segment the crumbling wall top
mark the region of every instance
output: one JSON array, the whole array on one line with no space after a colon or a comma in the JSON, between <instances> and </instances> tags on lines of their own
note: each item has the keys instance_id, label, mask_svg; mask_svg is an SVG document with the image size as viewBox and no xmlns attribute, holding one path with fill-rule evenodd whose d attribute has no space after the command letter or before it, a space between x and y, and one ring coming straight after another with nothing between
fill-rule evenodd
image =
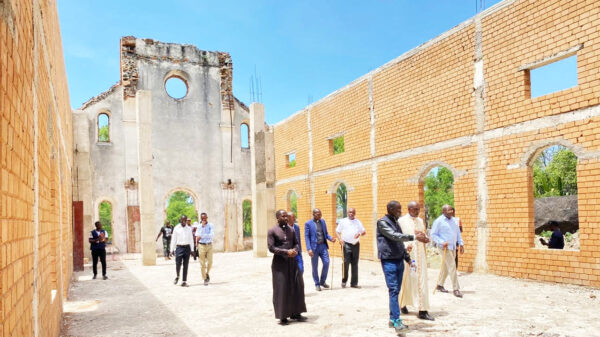
<instances>
[{"instance_id":1,"label":"crumbling wall top","mask_svg":"<svg viewBox=\"0 0 600 337\"><path fill-rule=\"evenodd\" d=\"M231 86L231 82L232 62L229 53L224 52L199 50L196 46L185 44L168 43L147 39L143 39L130 36L126 36L121 38L121 83L124 88L124 98L131 97L135 97L139 75L137 67L137 60L144 60L154 62L160 62L183 63L195 65L222 68L221 75L224 84L225 82L223 97L228 97L228 90Z\"/></svg>"}]
</instances>

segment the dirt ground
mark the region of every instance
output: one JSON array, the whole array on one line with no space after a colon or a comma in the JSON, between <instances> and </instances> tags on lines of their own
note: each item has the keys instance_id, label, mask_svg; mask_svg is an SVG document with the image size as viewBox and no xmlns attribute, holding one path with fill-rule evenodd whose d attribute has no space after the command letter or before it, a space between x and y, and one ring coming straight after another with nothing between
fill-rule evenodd
<instances>
[{"instance_id":1,"label":"dirt ground","mask_svg":"<svg viewBox=\"0 0 600 337\"><path fill-rule=\"evenodd\" d=\"M280 326L274 317L271 299L272 293L270 265L272 258L253 258L251 252L215 254L210 286L202 285L199 262L191 260L187 288L172 285L175 274L174 261L158 260L157 266L143 267L139 258L116 260L109 258L108 280L92 280L89 268L76 275L65 310L62 336L303 336L395 336L394 330L387 327L388 315L388 302L387 291L379 262L359 261L359 282L363 289L340 288L341 274L340 259L336 257L333 275L333 289L316 292L309 271L304 274L308 322ZM600 289L544 283L481 274L462 274L458 277L465 298L461 299L441 292L430 296L431 314L437 319L433 322L416 319L414 307L402 319L410 327L407 336L600 336ZM439 270L429 269L429 289L433 291ZM305 253L305 265L310 271L310 261ZM451 287L449 278L445 287Z\"/></svg>"}]
</instances>

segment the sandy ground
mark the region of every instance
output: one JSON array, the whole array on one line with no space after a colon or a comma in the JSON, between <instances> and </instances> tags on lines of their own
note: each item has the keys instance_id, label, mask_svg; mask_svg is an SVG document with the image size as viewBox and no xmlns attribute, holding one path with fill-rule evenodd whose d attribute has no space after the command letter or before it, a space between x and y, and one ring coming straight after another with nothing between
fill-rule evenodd
<instances>
[{"instance_id":1,"label":"sandy ground","mask_svg":"<svg viewBox=\"0 0 600 337\"><path fill-rule=\"evenodd\" d=\"M272 258L253 258L251 252L215 254L213 269L210 274L212 283L207 287L202 284L199 262L191 260L187 288L172 285L175 272L174 261L159 260L157 266L143 267L139 259L109 261L108 281L92 280L88 265L85 272L77 273L65 309L62 336L323 336L395 336L394 330L387 327L388 315L388 302L387 291L379 262L361 261L359 279L362 289L340 288L341 274L340 259L336 257L333 278L333 290L315 291L310 273L304 273L308 322L294 323L287 326L278 325L273 313L271 298L272 294L270 264ZM410 327L407 336L600 336L600 289L534 282L488 275L461 274L459 278L464 295L463 300L442 292L430 296L432 314L437 320L433 322L416 319L414 308L402 319ZM429 287L432 292L439 270L429 269ZM305 253L305 266L310 267L310 261ZM451 287L447 279L445 287Z\"/></svg>"}]
</instances>

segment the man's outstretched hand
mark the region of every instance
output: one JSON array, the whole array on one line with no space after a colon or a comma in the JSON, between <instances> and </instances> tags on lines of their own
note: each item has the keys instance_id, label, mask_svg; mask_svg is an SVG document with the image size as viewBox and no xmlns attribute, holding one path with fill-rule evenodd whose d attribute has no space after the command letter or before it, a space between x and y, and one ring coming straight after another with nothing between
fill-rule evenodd
<instances>
[{"instance_id":1,"label":"man's outstretched hand","mask_svg":"<svg viewBox=\"0 0 600 337\"><path fill-rule=\"evenodd\" d=\"M415 231L415 238L416 240L424 243L428 243L430 241L426 234L424 232L420 231Z\"/></svg>"}]
</instances>

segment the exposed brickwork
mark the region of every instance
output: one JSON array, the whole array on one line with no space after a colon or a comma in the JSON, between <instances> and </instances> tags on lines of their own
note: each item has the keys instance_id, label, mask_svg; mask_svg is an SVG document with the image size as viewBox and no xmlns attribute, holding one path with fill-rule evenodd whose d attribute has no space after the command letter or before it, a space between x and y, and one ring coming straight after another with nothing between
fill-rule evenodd
<instances>
[{"instance_id":1,"label":"exposed brickwork","mask_svg":"<svg viewBox=\"0 0 600 337\"><path fill-rule=\"evenodd\" d=\"M0 164L1 171L0 190L0 335L5 336L57 336L60 328L63 299L66 295L72 271L71 196L72 129L70 116L71 112L55 1L1 1L2 11L13 13L13 21L0 18Z\"/></svg>"},{"instance_id":2,"label":"exposed brickwork","mask_svg":"<svg viewBox=\"0 0 600 337\"><path fill-rule=\"evenodd\" d=\"M125 98L134 97L137 89L137 83L139 76L137 67L136 42L136 38L132 36L129 36L121 38L121 84L124 89L123 94Z\"/></svg>"},{"instance_id":3,"label":"exposed brickwork","mask_svg":"<svg viewBox=\"0 0 600 337\"><path fill-rule=\"evenodd\" d=\"M600 164L600 9L595 1L574 0L529 1L519 0L502 2L435 39L414 49L274 126L277 208L286 207L286 193L293 189L303 194L298 201L299 223L310 218L311 197L329 222L333 222L335 201L330 193L336 183L343 182L349 187L348 204L358 210L358 215L372 235L374 228L373 219L384 214L386 201L397 198L404 206L411 200L423 201L422 181L429 168L442 161L456 173L454 192L457 214L463 221L466 253L460 260L460 269L468 272L478 268L502 275L585 285L600 286L600 217L597 213ZM580 251L553 251L533 249L533 194L529 153L536 144L549 144L554 141L568 142L580 156L577 169L579 193ZM526 79L527 72L518 68L571 49L581 44L583 48L577 51L579 85L573 88L531 99ZM346 148L343 154L330 154L327 137L344 133ZM362 239L362 257L375 258L373 236ZM296 151L297 166L293 168L286 167L285 153ZM478 75L475 68L482 65L483 73ZM308 168L312 149L312 169Z\"/></svg>"}]
</instances>

